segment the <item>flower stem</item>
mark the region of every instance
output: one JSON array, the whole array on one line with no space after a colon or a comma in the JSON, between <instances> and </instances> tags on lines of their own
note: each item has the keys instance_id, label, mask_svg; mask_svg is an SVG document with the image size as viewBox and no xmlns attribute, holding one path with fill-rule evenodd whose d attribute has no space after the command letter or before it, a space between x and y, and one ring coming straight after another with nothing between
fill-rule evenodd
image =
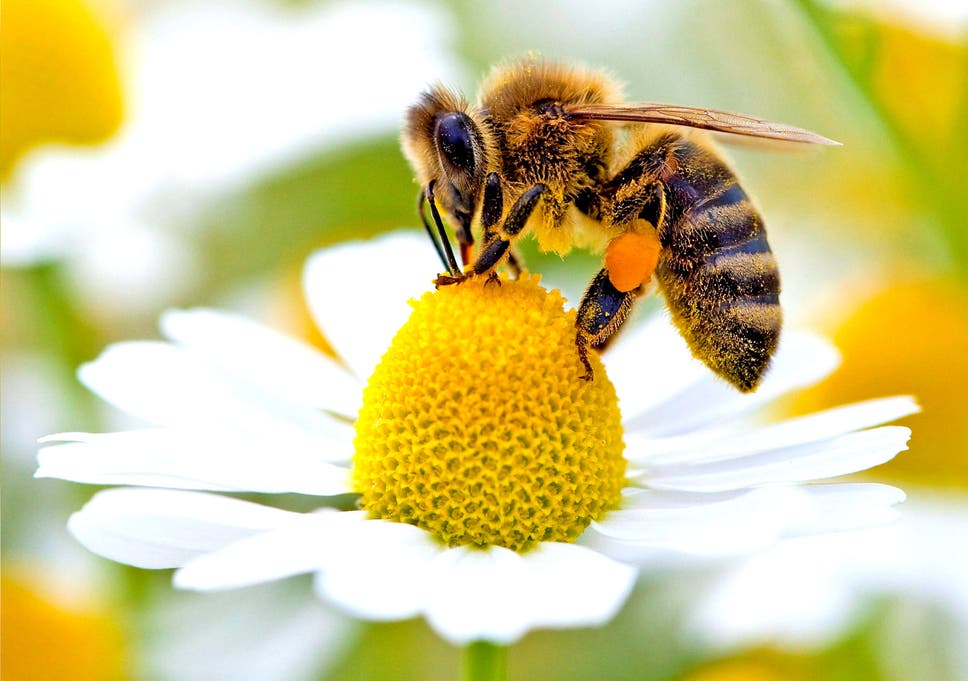
<instances>
[{"instance_id":1,"label":"flower stem","mask_svg":"<svg viewBox=\"0 0 968 681\"><path fill-rule=\"evenodd\" d=\"M507 647L484 641L478 641L468 644L463 650L463 668L462 681L505 681L507 668Z\"/></svg>"}]
</instances>

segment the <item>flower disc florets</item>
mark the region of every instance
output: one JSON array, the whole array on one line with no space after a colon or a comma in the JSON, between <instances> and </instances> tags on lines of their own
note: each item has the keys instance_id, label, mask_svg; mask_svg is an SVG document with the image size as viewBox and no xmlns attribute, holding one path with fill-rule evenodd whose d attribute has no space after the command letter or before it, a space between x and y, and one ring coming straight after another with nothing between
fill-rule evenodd
<instances>
[{"instance_id":1,"label":"flower disc florets","mask_svg":"<svg viewBox=\"0 0 968 681\"><path fill-rule=\"evenodd\" d=\"M428 293L413 304L414 310L369 380L356 427L353 481L363 507L376 517L418 525L449 545L498 545L520 552L541 541L573 541L589 524L618 502L625 474L621 421L615 391L597 357L591 356L596 378L585 382L575 346L574 313L563 311L563 297L540 287L536 276L495 285L474 281Z\"/></svg>"}]
</instances>

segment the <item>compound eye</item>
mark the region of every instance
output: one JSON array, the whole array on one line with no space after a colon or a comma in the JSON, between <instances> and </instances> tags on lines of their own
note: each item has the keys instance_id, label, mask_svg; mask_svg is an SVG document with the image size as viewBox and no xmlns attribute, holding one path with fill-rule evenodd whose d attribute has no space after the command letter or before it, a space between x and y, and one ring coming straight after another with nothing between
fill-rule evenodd
<instances>
[{"instance_id":1,"label":"compound eye","mask_svg":"<svg viewBox=\"0 0 968 681\"><path fill-rule=\"evenodd\" d=\"M442 159L456 171L473 175L476 163L471 128L472 123L465 114L455 112L443 115L437 121L435 129L435 139L438 152Z\"/></svg>"}]
</instances>

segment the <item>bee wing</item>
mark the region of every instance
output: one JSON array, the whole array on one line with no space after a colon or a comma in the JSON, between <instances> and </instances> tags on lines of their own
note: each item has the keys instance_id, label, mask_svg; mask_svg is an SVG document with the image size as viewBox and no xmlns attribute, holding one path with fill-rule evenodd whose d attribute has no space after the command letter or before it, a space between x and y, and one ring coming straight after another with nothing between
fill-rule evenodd
<instances>
[{"instance_id":1,"label":"bee wing","mask_svg":"<svg viewBox=\"0 0 968 681\"><path fill-rule=\"evenodd\" d=\"M655 103L642 102L612 105L585 105L566 108L567 115L578 119L657 123L684 126L749 137L798 143L840 146L840 143L804 129L780 123L771 122L745 115L705 108Z\"/></svg>"}]
</instances>

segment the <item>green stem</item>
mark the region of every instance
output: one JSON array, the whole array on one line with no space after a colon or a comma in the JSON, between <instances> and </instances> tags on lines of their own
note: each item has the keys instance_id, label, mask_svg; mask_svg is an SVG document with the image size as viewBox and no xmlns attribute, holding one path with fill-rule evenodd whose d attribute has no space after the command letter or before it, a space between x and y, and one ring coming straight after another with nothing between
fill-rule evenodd
<instances>
[{"instance_id":1,"label":"green stem","mask_svg":"<svg viewBox=\"0 0 968 681\"><path fill-rule=\"evenodd\" d=\"M468 644L463 650L463 668L462 681L505 681L507 674L507 647L484 641L478 641Z\"/></svg>"},{"instance_id":2,"label":"green stem","mask_svg":"<svg viewBox=\"0 0 968 681\"><path fill-rule=\"evenodd\" d=\"M27 286L27 297L23 302L26 309L35 346L47 351L54 362L62 392L73 415L85 429L95 429L98 419L91 394L81 386L76 377L77 366L84 361L90 360L97 351L98 342L93 331L76 308L61 266L54 262L39 263L23 270Z\"/></svg>"}]
</instances>

